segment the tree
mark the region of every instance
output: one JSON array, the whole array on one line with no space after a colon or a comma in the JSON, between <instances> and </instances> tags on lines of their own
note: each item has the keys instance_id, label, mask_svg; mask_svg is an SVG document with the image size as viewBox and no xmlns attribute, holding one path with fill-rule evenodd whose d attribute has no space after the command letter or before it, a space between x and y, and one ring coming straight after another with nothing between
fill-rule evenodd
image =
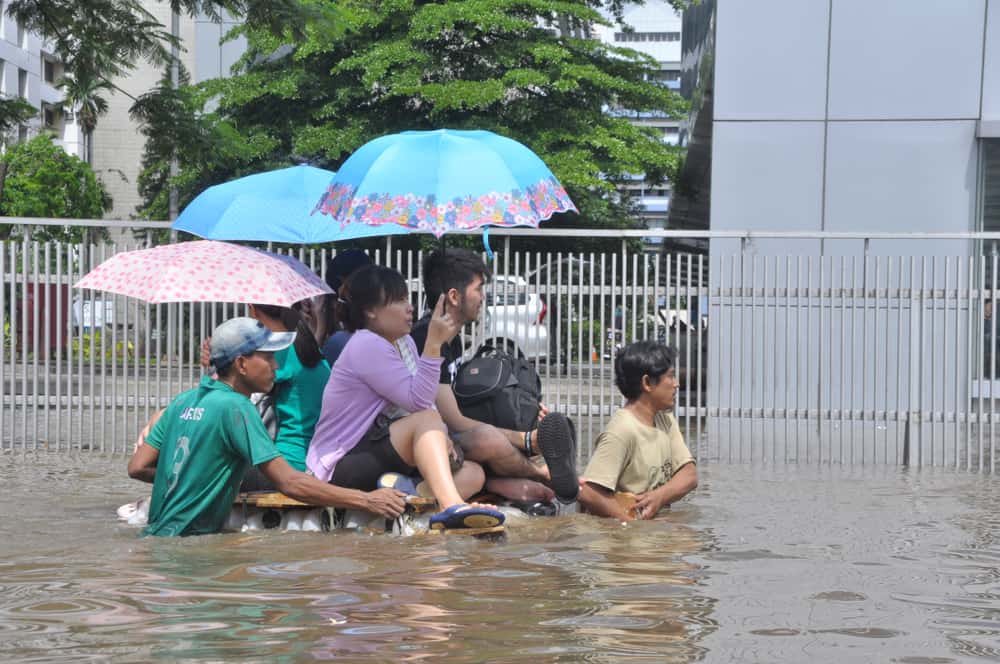
<instances>
[{"instance_id":1,"label":"tree","mask_svg":"<svg viewBox=\"0 0 1000 664\"><path fill-rule=\"evenodd\" d=\"M88 163L90 159L92 135L98 119L108 109L103 93L118 89L113 82L115 78L125 75L143 59L162 66L171 60L171 47L180 47L179 41L145 8L140 0L13 0L7 3L6 13L22 27L37 34L52 44L54 53L64 63L65 75L60 85L64 91L66 104L78 110L81 120ZM172 11L193 15L204 14L219 20L222 12L244 17L256 29L286 31L290 34L300 34L306 19L319 23L328 22L333 11L324 13L312 7L308 0L169 0ZM0 129L7 122L18 123L17 116L8 113L4 103L0 101Z\"/></svg>"},{"instance_id":2,"label":"tree","mask_svg":"<svg viewBox=\"0 0 1000 664\"><path fill-rule=\"evenodd\" d=\"M231 174L304 159L334 169L367 140L406 129L487 128L523 142L541 156L564 185L579 208L580 216L564 215L563 224L620 227L631 223L633 202L619 195L616 186L632 173L646 173L652 180L671 176L678 153L652 132L606 113L612 107L680 114L685 105L677 94L650 81L657 63L631 50L612 47L580 35L589 24L604 22L598 0L392 0L380 2L346 0L336 3L344 31L326 31L307 23L301 41L250 24L241 29L249 40L240 75L203 84L202 90L218 102L217 115L258 150L231 164ZM315 3L333 7L332 0Z\"/></svg>"},{"instance_id":3,"label":"tree","mask_svg":"<svg viewBox=\"0 0 1000 664\"><path fill-rule=\"evenodd\" d=\"M274 145L271 141L247 141L227 120L203 111L205 96L198 88L190 86L188 73L181 67L179 76L181 85L175 89L172 85L169 72L165 73L155 88L139 98L130 111L132 118L139 123L146 140L138 182L139 192L144 202L137 211L140 218L164 220L168 218L170 186L177 188L182 206L207 187L228 179L250 173L253 165L266 164L265 157L273 151ZM170 181L170 162L175 156L179 159L180 174Z\"/></svg>"},{"instance_id":4,"label":"tree","mask_svg":"<svg viewBox=\"0 0 1000 664\"><path fill-rule=\"evenodd\" d=\"M54 143L48 134L42 134L29 141L10 147L0 158L0 163L7 168L0 205L0 213L4 216L56 218L98 218L111 208L112 199L88 164L66 152ZM84 234L79 227L45 226L31 236L37 240L58 240L68 242L80 242ZM0 225L0 237L6 239L16 234L17 228L10 225Z\"/></svg>"},{"instance_id":5,"label":"tree","mask_svg":"<svg viewBox=\"0 0 1000 664\"><path fill-rule=\"evenodd\" d=\"M91 68L81 67L72 67L68 75L64 76L59 84L64 96L64 104L76 110L84 142L83 158L88 164L93 162L93 148L92 144L93 134L99 117L108 111L108 103L104 95L114 87Z\"/></svg>"},{"instance_id":6,"label":"tree","mask_svg":"<svg viewBox=\"0 0 1000 664\"><path fill-rule=\"evenodd\" d=\"M0 144L6 144L7 138L11 131L15 128L25 123L37 114L37 109L21 97L0 97Z\"/></svg>"}]
</instances>

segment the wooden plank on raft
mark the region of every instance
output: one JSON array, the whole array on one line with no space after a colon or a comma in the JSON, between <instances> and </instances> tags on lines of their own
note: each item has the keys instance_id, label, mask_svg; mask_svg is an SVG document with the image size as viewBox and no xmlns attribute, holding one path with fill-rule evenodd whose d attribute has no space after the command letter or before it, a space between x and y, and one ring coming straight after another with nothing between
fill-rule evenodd
<instances>
[{"instance_id":1,"label":"wooden plank on raft","mask_svg":"<svg viewBox=\"0 0 1000 664\"><path fill-rule=\"evenodd\" d=\"M428 534L459 535L476 536L497 533L501 533L505 531L505 525L498 525L493 527L475 528L436 529L427 530Z\"/></svg>"},{"instance_id":2,"label":"wooden plank on raft","mask_svg":"<svg viewBox=\"0 0 1000 664\"><path fill-rule=\"evenodd\" d=\"M305 503L289 497L279 492L247 492L238 494L235 504L267 508L281 509L286 508L317 508L322 506ZM436 499L417 496L407 496L406 502L420 512L434 508L437 504Z\"/></svg>"}]
</instances>

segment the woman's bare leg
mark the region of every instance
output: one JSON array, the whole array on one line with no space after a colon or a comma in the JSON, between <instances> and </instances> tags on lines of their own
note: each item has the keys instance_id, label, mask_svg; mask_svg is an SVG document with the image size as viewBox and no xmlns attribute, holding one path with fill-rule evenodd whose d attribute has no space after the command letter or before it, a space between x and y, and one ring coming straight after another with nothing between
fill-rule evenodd
<instances>
[{"instance_id":1,"label":"woman's bare leg","mask_svg":"<svg viewBox=\"0 0 1000 664\"><path fill-rule=\"evenodd\" d=\"M430 487L441 508L445 509L464 502L452 475L448 453L448 440L445 426L438 413L432 410L424 410L397 420L390 425L390 441L405 463L417 467L421 475Z\"/></svg>"}]
</instances>

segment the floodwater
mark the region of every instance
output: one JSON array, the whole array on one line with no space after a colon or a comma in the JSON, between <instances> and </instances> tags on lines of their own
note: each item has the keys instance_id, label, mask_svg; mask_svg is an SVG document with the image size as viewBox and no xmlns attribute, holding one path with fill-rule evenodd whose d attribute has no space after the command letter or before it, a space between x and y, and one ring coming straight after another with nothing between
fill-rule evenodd
<instances>
[{"instance_id":1,"label":"floodwater","mask_svg":"<svg viewBox=\"0 0 1000 664\"><path fill-rule=\"evenodd\" d=\"M340 661L708 662L905 662L996 661L1000 653L1000 490L992 477L941 469L908 470L892 467L748 466L704 464L698 491L659 521L626 525L579 514L515 522L502 542L428 536L405 539L379 535L260 532L168 540L136 537L136 530L115 521L114 508L140 495L143 486L125 478L124 459L88 454L17 453L0 453L0 640L3 662L115 661L290 662L336 659Z\"/></svg>"}]
</instances>

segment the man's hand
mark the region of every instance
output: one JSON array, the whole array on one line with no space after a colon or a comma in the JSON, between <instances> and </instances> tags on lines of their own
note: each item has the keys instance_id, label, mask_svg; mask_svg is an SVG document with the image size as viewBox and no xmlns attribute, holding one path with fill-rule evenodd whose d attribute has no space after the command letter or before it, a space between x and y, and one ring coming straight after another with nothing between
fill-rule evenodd
<instances>
[{"instance_id":1,"label":"man's hand","mask_svg":"<svg viewBox=\"0 0 1000 664\"><path fill-rule=\"evenodd\" d=\"M200 363L202 367L207 369L210 364L210 336L202 341L201 348L200 359Z\"/></svg>"},{"instance_id":2,"label":"man's hand","mask_svg":"<svg viewBox=\"0 0 1000 664\"><path fill-rule=\"evenodd\" d=\"M134 444L133 450L133 454L138 451L139 447L143 444L153 428L162 415L165 409L162 408L155 412L140 433Z\"/></svg>"},{"instance_id":3,"label":"man's hand","mask_svg":"<svg viewBox=\"0 0 1000 664\"><path fill-rule=\"evenodd\" d=\"M383 488L365 494L366 504L365 510L389 518L395 518L401 514L405 508L405 494L395 489Z\"/></svg>"},{"instance_id":4,"label":"man's hand","mask_svg":"<svg viewBox=\"0 0 1000 664\"><path fill-rule=\"evenodd\" d=\"M669 505L665 500L663 486L659 488L639 494L637 500L634 511L637 518L646 520L655 518L656 516L663 507Z\"/></svg>"}]
</instances>

